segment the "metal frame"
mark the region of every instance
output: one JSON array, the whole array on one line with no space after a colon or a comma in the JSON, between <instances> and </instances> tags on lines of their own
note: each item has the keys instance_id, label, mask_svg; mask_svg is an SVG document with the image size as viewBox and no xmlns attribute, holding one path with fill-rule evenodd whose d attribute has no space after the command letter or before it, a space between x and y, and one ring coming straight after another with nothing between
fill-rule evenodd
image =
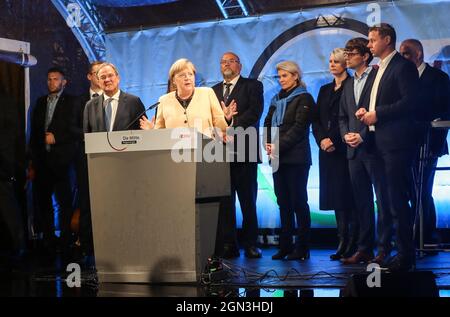
<instances>
[{"instance_id":1,"label":"metal frame","mask_svg":"<svg viewBox=\"0 0 450 317\"><path fill-rule=\"evenodd\" d=\"M104 61L106 57L105 33L99 16L91 0L51 0L51 1L63 18L64 18L84 50L90 62L96 61L97 60ZM68 11L75 8L78 9L75 11Z\"/></svg>"},{"instance_id":2,"label":"metal frame","mask_svg":"<svg viewBox=\"0 0 450 317\"><path fill-rule=\"evenodd\" d=\"M216 0L216 2L223 15L225 19L234 18L245 17L249 16L249 14L243 0Z\"/></svg>"}]
</instances>

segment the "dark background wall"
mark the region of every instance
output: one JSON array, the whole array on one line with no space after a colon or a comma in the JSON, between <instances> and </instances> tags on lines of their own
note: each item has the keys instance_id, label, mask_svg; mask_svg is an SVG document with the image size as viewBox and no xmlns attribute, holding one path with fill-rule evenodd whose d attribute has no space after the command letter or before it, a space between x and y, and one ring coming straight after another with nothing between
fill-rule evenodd
<instances>
[{"instance_id":1,"label":"dark background wall","mask_svg":"<svg viewBox=\"0 0 450 317\"><path fill-rule=\"evenodd\" d=\"M31 44L31 54L37 58L38 64L30 68L31 107L38 97L47 93L46 78L48 68L55 66L61 67L66 73L68 81L67 91L72 94L78 95L84 92L88 87L86 75L89 62L83 50L75 37L63 18L49 0L0 0L0 37L28 42Z\"/></svg>"}]
</instances>

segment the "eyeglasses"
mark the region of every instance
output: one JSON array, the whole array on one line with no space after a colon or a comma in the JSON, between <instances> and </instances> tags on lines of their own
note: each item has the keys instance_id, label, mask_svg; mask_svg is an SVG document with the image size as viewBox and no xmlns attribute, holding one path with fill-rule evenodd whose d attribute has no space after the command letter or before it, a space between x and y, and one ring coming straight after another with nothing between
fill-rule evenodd
<instances>
[{"instance_id":1,"label":"eyeglasses","mask_svg":"<svg viewBox=\"0 0 450 317\"><path fill-rule=\"evenodd\" d=\"M117 74L110 73L112 74L104 75L100 76L99 79L103 81L108 80L106 79L111 79L117 76L115 75Z\"/></svg>"},{"instance_id":2,"label":"eyeglasses","mask_svg":"<svg viewBox=\"0 0 450 317\"><path fill-rule=\"evenodd\" d=\"M222 60L221 59L220 64L224 65L227 64L239 63L239 60L231 59L229 60Z\"/></svg>"},{"instance_id":3,"label":"eyeglasses","mask_svg":"<svg viewBox=\"0 0 450 317\"><path fill-rule=\"evenodd\" d=\"M195 74L191 72L187 72L185 73L179 73L175 75L175 77L180 78L191 78L195 76Z\"/></svg>"},{"instance_id":4,"label":"eyeglasses","mask_svg":"<svg viewBox=\"0 0 450 317\"><path fill-rule=\"evenodd\" d=\"M356 55L360 55L360 53L358 52L349 52L345 51L344 54L344 56L351 57Z\"/></svg>"}]
</instances>

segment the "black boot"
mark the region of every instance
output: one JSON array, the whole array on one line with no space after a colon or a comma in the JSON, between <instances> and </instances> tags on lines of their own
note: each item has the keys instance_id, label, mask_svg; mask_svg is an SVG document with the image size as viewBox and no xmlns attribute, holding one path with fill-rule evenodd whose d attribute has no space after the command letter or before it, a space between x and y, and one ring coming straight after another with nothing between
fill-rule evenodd
<instances>
[{"instance_id":1,"label":"black boot","mask_svg":"<svg viewBox=\"0 0 450 317\"><path fill-rule=\"evenodd\" d=\"M348 246L347 239L341 237L339 241L339 244L335 253L331 255L330 254L330 259L334 261L339 260L341 259L346 252Z\"/></svg>"}]
</instances>

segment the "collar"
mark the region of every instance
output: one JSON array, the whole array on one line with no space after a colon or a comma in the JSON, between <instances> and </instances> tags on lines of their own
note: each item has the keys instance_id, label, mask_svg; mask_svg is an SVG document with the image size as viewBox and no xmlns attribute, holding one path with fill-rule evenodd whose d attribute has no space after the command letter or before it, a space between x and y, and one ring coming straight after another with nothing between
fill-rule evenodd
<instances>
[{"instance_id":1,"label":"collar","mask_svg":"<svg viewBox=\"0 0 450 317\"><path fill-rule=\"evenodd\" d=\"M115 100L119 101L119 97L120 97L121 90L119 89L114 95L110 97L105 94L104 95L104 99L107 100L111 98L114 100Z\"/></svg>"},{"instance_id":2,"label":"collar","mask_svg":"<svg viewBox=\"0 0 450 317\"><path fill-rule=\"evenodd\" d=\"M417 68L419 73L419 78L421 77L426 67L426 65L423 61L422 64Z\"/></svg>"},{"instance_id":3,"label":"collar","mask_svg":"<svg viewBox=\"0 0 450 317\"><path fill-rule=\"evenodd\" d=\"M231 84L231 87L235 87L237 83L237 82L241 76L239 75L237 76L232 80L229 82L227 82ZM224 85L228 83L225 81L223 81L223 85L226 86Z\"/></svg>"},{"instance_id":4,"label":"collar","mask_svg":"<svg viewBox=\"0 0 450 317\"><path fill-rule=\"evenodd\" d=\"M49 94L47 98L48 99L52 96L56 96L56 99L59 99L64 90L65 89L61 89L58 93L54 94Z\"/></svg>"},{"instance_id":5,"label":"collar","mask_svg":"<svg viewBox=\"0 0 450 317\"><path fill-rule=\"evenodd\" d=\"M380 68L386 68L389 64L392 59L397 52L395 49L393 52L392 52L382 60L380 60L379 65Z\"/></svg>"},{"instance_id":6,"label":"collar","mask_svg":"<svg viewBox=\"0 0 450 317\"><path fill-rule=\"evenodd\" d=\"M362 76L358 76L356 72L354 73L354 77L356 80L360 80L367 76L368 76L372 69L372 66L368 66L361 75Z\"/></svg>"},{"instance_id":7,"label":"collar","mask_svg":"<svg viewBox=\"0 0 450 317\"><path fill-rule=\"evenodd\" d=\"M90 88L89 90L90 96L91 99L93 94L98 94L99 96L103 94L103 90L99 90L98 92L95 91Z\"/></svg>"}]
</instances>

